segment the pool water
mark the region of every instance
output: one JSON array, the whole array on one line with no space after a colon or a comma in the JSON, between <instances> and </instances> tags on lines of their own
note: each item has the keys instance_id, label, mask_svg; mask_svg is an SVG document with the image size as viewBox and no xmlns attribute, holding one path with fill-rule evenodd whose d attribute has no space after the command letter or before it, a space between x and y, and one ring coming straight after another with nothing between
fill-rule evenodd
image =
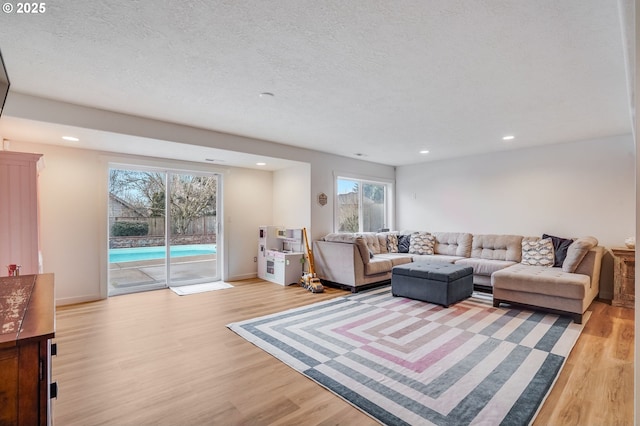
<instances>
[{"instance_id":1,"label":"pool water","mask_svg":"<svg viewBox=\"0 0 640 426\"><path fill-rule=\"evenodd\" d=\"M115 263L160 259L166 258L166 250L165 246L158 246L156 247L122 248L118 249L109 249L109 263ZM215 244L202 244L198 245L187 245L171 246L170 251L172 257L178 257L202 255L208 255L217 253Z\"/></svg>"}]
</instances>

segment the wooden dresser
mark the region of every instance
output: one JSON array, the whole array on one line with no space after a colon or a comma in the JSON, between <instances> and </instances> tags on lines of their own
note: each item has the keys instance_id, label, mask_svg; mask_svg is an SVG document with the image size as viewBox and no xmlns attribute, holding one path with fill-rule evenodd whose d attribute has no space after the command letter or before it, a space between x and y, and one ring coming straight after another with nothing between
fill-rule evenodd
<instances>
[{"instance_id":1,"label":"wooden dresser","mask_svg":"<svg viewBox=\"0 0 640 426\"><path fill-rule=\"evenodd\" d=\"M635 304L635 250L626 248L611 248L614 258L614 287L612 305L621 307L634 308Z\"/></svg>"},{"instance_id":2,"label":"wooden dresser","mask_svg":"<svg viewBox=\"0 0 640 426\"><path fill-rule=\"evenodd\" d=\"M55 336L55 310L53 274L0 277L0 425L51 425L51 411L50 398L57 395L57 385L51 382L51 357L53 348L50 340Z\"/></svg>"}]
</instances>

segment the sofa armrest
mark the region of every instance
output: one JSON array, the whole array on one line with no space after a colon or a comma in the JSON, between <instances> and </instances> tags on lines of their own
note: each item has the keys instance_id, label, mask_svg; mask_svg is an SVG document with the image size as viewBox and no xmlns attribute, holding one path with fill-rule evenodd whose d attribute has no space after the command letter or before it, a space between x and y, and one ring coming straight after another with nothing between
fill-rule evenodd
<instances>
[{"instance_id":1,"label":"sofa armrest","mask_svg":"<svg viewBox=\"0 0 640 426\"><path fill-rule=\"evenodd\" d=\"M590 250L589 250L581 262L576 269L574 273L588 275L591 279L591 289L599 289L599 285L601 266L604 251L604 247L600 246L597 246Z\"/></svg>"},{"instance_id":2,"label":"sofa armrest","mask_svg":"<svg viewBox=\"0 0 640 426\"><path fill-rule=\"evenodd\" d=\"M355 243L332 242L326 241L313 241L313 253L316 273L319 278L329 281L355 287L358 280L357 276L363 277L364 273L364 264L358 248Z\"/></svg>"}]
</instances>

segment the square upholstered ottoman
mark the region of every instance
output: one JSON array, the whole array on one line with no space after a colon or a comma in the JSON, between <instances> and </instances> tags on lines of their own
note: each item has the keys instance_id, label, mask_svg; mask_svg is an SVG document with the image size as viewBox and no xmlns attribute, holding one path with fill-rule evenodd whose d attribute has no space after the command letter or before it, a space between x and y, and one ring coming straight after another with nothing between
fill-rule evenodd
<instances>
[{"instance_id":1,"label":"square upholstered ottoman","mask_svg":"<svg viewBox=\"0 0 640 426\"><path fill-rule=\"evenodd\" d=\"M391 283L393 296L401 296L442 305L446 307L454 303L470 297L473 291L473 268L451 264L420 262L416 262L395 266L392 270L392 276Z\"/></svg>"}]
</instances>

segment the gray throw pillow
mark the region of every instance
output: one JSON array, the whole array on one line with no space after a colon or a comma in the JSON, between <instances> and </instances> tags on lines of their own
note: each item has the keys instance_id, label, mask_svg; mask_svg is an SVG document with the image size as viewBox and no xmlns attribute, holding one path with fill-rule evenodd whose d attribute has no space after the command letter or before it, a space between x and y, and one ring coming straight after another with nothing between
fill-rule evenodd
<instances>
[{"instance_id":1,"label":"gray throw pillow","mask_svg":"<svg viewBox=\"0 0 640 426\"><path fill-rule=\"evenodd\" d=\"M409 251L411 235L409 234L410 235L402 234L404 235L399 235L398 240L398 252L401 253L408 253Z\"/></svg>"},{"instance_id":2,"label":"gray throw pillow","mask_svg":"<svg viewBox=\"0 0 640 426\"><path fill-rule=\"evenodd\" d=\"M590 250L598 245L598 240L594 237L582 237L575 240L567 249L567 255L562 265L562 270L565 272L569 272L573 273L584 258L589 250Z\"/></svg>"}]
</instances>

